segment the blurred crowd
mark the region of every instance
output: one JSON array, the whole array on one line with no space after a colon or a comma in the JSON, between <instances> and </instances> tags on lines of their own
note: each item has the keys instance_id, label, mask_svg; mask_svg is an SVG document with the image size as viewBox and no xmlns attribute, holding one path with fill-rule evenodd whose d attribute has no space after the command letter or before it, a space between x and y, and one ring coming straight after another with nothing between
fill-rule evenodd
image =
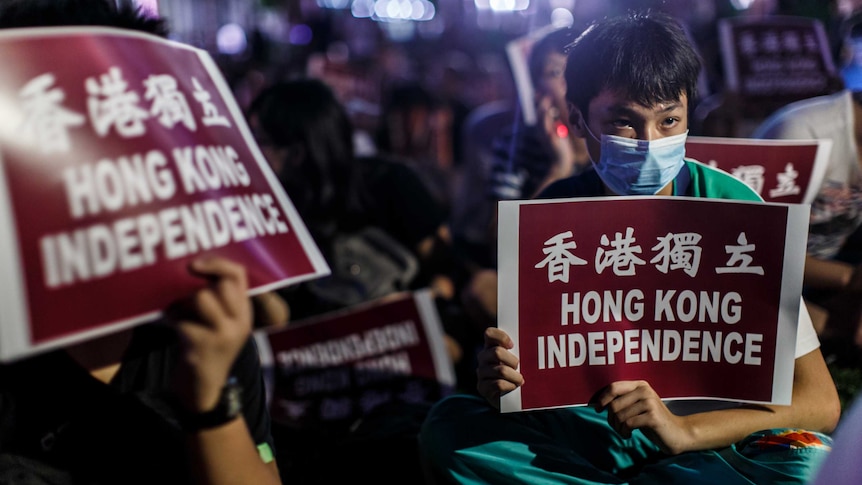
<instances>
[{"instance_id":1,"label":"blurred crowd","mask_svg":"<svg viewBox=\"0 0 862 485\"><path fill-rule=\"evenodd\" d=\"M233 80L237 96L246 109L258 142L320 245L332 263L336 234L370 225L382 229L415 255L420 271L406 284L409 289L432 287L447 337L447 349L457 371L456 392L476 393L476 356L481 347L484 328L495 326L497 306L496 203L501 200L531 198L553 182L592 168L583 139L574 135L565 98L565 47L577 37L588 20L583 24L553 28L530 40L526 71L534 91L528 109L519 101L514 72L501 50L498 63L481 62L457 49L417 58L401 45L386 45L375 60L353 59L341 49L337 55L330 49L311 55L303 68L287 72L260 65ZM761 1L742 11L698 2L666 1L652 7L669 13L680 21L704 60L697 98L690 100L689 135L742 137L813 138L814 134L766 131L767 118L795 99L783 99L758 106L742 105L737 93L727 87L718 35L718 20L723 16L792 16L815 19L824 27L827 55L836 68L814 98L848 91L843 74L853 62L853 10L837 2ZM862 335L855 267L861 260L843 258L856 252L857 205L846 201L851 220L843 234L829 234L835 247L828 252L810 256L806 270L825 260L820 276L806 275L806 301L824 345L827 360L858 369ZM310 298L312 284L280 291L291 308L292 321L333 307L331 301ZM610 2L595 18L616 13L623 3ZM840 189L855 193L857 180L850 178Z\"/></svg>"},{"instance_id":2,"label":"blurred crowd","mask_svg":"<svg viewBox=\"0 0 862 485\"><path fill-rule=\"evenodd\" d=\"M836 185L812 209L822 225L816 249L809 244L804 295L828 363L862 370L862 238L857 230L862 220L862 157L855 148L862 135L862 83L853 78L855 57L862 49L862 23L852 2L817 0L765 0L746 3L667 0L660 2L603 2L588 15L576 16L573 25L555 26L534 37L523 36L529 47L524 74L533 92L526 101L519 97L516 75L500 41L499 50L480 54L459 48L417 53L395 42L383 43L372 58L352 56L350 43L335 42L307 55L301 64L265 53L239 65L218 59L259 147L334 273L329 277L284 288L255 298L256 328L277 328L403 290L430 289L444 330L446 351L455 370L456 384L442 393L477 394L477 361L486 329L497 324L497 201L532 198L555 182L593 169L585 139L576 135L566 96L566 47L594 20L644 4L679 20L704 61L696 98L689 100L689 135L770 138L842 138L847 146L833 150L835 168L826 178ZM419 483L423 479L416 449L416 435L433 402L398 402L385 405L362 421L338 428L297 429L274 424L272 430L280 473L292 483L334 483L354 477L373 477L382 483ZM828 82L810 96L757 107L745 106L727 84L718 32L720 18L791 16L817 20L824 29L828 57L834 68ZM383 268L368 280L343 259L351 249L376 245ZM233 274L232 268L201 268L202 274ZM342 466L332 467L333 457L342 458ZM809 123L800 128L795 116Z\"/></svg>"},{"instance_id":3,"label":"blurred crowd","mask_svg":"<svg viewBox=\"0 0 862 485\"><path fill-rule=\"evenodd\" d=\"M422 187L377 203L377 207L399 206L402 213L383 216L388 222L375 221L418 255L422 269L412 288L432 285L450 313L444 322L461 349L455 353L468 360L482 328L496 321L496 269L495 213L498 200L531 198L550 183L590 168L590 161L582 140L571 133L564 96L565 47L593 20L638 7L669 13L680 22L704 61L696 99L690 100L690 135L744 137L792 137L757 129L771 113L797 99L789 96L753 104L728 87L718 25L722 18L791 16L814 20L824 29L823 51L832 69L824 85L804 97L838 93L848 89L844 81L854 64L853 27L856 20L854 2L765 0L746 3L667 1L657 2L605 2L580 9L571 26L545 26L541 41L529 39L532 50L527 68L534 93L528 110L521 104L514 69L501 41L498 50L480 54L440 41L440 50L432 54L398 42L382 42L373 57L351 55L350 44L340 40L309 54L302 65L271 58L224 68L238 100L258 126L258 140L273 156L269 158L303 212L312 228L337 214L320 198L341 197L355 169L345 160L354 158L399 166L397 179L414 177L399 171L407 167ZM303 126L306 140L300 140L290 127L301 127L313 107L287 102L289 92L300 87L283 83L306 79L304 89L318 81L317 89L328 90L339 111L340 145L350 136L353 145L328 154L325 162L304 148L306 165L282 162L293 145L337 146L334 141L310 140L326 136L319 129ZM829 311L810 300L817 328L825 328ZM422 221L423 229L398 227L392 220ZM462 374L465 389L471 389L469 363ZM296 178L296 170L306 170L305 178ZM812 132L794 136L813 138ZM315 189L306 180L323 185ZM835 259L836 249L825 259ZM525 121L527 112L535 119Z\"/></svg>"}]
</instances>

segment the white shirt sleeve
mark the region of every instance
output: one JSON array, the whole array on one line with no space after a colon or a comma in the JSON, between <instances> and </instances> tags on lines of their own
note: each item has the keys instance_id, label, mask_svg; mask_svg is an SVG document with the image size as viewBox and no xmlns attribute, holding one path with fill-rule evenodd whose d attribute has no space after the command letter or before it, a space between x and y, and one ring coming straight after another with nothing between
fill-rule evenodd
<instances>
[{"instance_id":1,"label":"white shirt sleeve","mask_svg":"<svg viewBox=\"0 0 862 485\"><path fill-rule=\"evenodd\" d=\"M804 302L800 297L800 306L797 329L797 338L794 358L798 358L818 348L820 343L808 311ZM681 416L709 411L733 408L741 406L741 403L731 401L709 400L673 400L664 402L673 414Z\"/></svg>"},{"instance_id":2,"label":"white shirt sleeve","mask_svg":"<svg viewBox=\"0 0 862 485\"><path fill-rule=\"evenodd\" d=\"M797 330L797 338L794 358L798 358L820 347L819 339L813 326L813 323L804 301L800 297L800 306Z\"/></svg>"}]
</instances>

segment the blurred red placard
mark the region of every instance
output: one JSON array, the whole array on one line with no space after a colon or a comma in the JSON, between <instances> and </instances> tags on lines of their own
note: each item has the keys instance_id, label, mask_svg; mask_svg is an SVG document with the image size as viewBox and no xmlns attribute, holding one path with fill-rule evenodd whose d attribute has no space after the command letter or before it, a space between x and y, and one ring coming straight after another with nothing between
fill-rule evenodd
<instances>
[{"instance_id":1,"label":"blurred red placard","mask_svg":"<svg viewBox=\"0 0 862 485\"><path fill-rule=\"evenodd\" d=\"M816 196L822 183L826 171L833 140L767 140L759 139L692 136L687 138L686 149L686 157L724 170L747 184L767 202L789 203L794 204L801 203L810 204Z\"/></svg>"},{"instance_id":2,"label":"blurred red placard","mask_svg":"<svg viewBox=\"0 0 862 485\"><path fill-rule=\"evenodd\" d=\"M760 118L777 108L798 100L826 94L834 90L834 79L836 72L827 36L822 23L817 19L799 16L774 15L770 16L742 16L721 18L718 23L719 37L722 56L726 89L739 96L739 108L744 118Z\"/></svg>"},{"instance_id":3,"label":"blurred red placard","mask_svg":"<svg viewBox=\"0 0 862 485\"><path fill-rule=\"evenodd\" d=\"M103 334L155 318L167 304L203 285L186 271L188 260L205 253L232 258L246 267L252 294L327 274L329 269L280 184L265 161L215 63L204 51L146 34L106 28L51 28L47 29L15 29L0 33L0 105L4 106L0 132L0 255L3 273L0 319L0 359L10 359Z\"/></svg>"},{"instance_id":4,"label":"blurred red placard","mask_svg":"<svg viewBox=\"0 0 862 485\"><path fill-rule=\"evenodd\" d=\"M293 426L322 425L352 422L371 412L374 408L392 401L423 403L433 402L452 391L455 384L454 371L444 343L444 335L435 304L429 290L396 294L368 303L295 323L284 329L255 332L267 375L271 376L268 386L273 421Z\"/></svg>"}]
</instances>

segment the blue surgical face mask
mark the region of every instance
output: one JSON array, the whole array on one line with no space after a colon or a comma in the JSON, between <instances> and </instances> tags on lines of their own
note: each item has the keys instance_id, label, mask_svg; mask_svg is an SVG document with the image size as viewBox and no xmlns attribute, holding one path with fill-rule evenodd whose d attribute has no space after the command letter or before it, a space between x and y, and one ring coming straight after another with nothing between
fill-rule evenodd
<instances>
[{"instance_id":1,"label":"blue surgical face mask","mask_svg":"<svg viewBox=\"0 0 862 485\"><path fill-rule=\"evenodd\" d=\"M617 195L653 195L657 193L675 178L684 165L685 147L688 131L684 133L649 141L604 134L601 135L601 156L598 164L593 160L593 165L603 182ZM587 128L588 134L598 141L591 131Z\"/></svg>"}]
</instances>

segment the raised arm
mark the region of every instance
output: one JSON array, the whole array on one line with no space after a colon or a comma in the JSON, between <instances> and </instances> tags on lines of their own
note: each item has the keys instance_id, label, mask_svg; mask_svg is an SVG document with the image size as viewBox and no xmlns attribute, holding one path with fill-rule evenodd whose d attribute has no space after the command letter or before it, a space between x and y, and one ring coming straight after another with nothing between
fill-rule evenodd
<instances>
[{"instance_id":1,"label":"raised arm","mask_svg":"<svg viewBox=\"0 0 862 485\"><path fill-rule=\"evenodd\" d=\"M193 261L190 268L193 273L209 281L208 286L197 292L190 301L190 316L177 323L184 349L177 377L177 392L181 405L190 413L202 413L215 408L233 365L251 335L252 327L251 301L247 295L246 275L242 266L220 258L206 258ZM188 433L187 438L194 475L199 485L281 484L275 461L265 463L259 454L242 413L225 424Z\"/></svg>"}]
</instances>

